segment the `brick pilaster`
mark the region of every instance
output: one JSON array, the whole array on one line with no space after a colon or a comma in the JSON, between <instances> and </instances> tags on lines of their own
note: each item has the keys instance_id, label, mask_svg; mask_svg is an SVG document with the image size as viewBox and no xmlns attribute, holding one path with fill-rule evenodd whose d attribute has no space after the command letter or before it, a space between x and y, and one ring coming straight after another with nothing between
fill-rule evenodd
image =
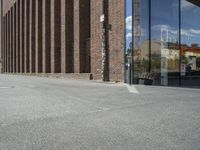
<instances>
[{"instance_id":1,"label":"brick pilaster","mask_svg":"<svg viewBox=\"0 0 200 150\"><path fill-rule=\"evenodd\" d=\"M8 21L7 19L8 24L7 28L9 28L7 30L8 34L8 38L7 36L8 42L8 53L7 51L8 55L8 73L10 73L11 69L11 62L10 64L11 58L11 47L10 34L10 14L11 14L9 10L8 13Z\"/></svg>"},{"instance_id":2,"label":"brick pilaster","mask_svg":"<svg viewBox=\"0 0 200 150\"><path fill-rule=\"evenodd\" d=\"M60 73L61 71L61 0L51 0L51 24L52 22L51 31L51 72L54 73Z\"/></svg>"},{"instance_id":3,"label":"brick pilaster","mask_svg":"<svg viewBox=\"0 0 200 150\"><path fill-rule=\"evenodd\" d=\"M20 73L24 72L23 71L23 55L22 57L23 49L23 24L22 26L23 22L23 14L22 13L23 9L22 11L23 6L22 8L23 2L23 0L20 0L19 3L20 10L19 8L20 12L19 10L20 20L20 24L19 29L20 27L20 34L19 32L20 38L20 47L19 45L20 51L19 49L20 53L19 51L20 56L19 54L20 60Z\"/></svg>"},{"instance_id":4,"label":"brick pilaster","mask_svg":"<svg viewBox=\"0 0 200 150\"><path fill-rule=\"evenodd\" d=\"M29 50L30 54L30 71L31 73L35 73L35 19L36 21L35 16L36 18L35 14L36 10L35 12L35 0L30 0L30 44L29 42L30 46L30 50L29 48L30 52Z\"/></svg>"},{"instance_id":5,"label":"brick pilaster","mask_svg":"<svg viewBox=\"0 0 200 150\"><path fill-rule=\"evenodd\" d=\"M10 13L10 37L11 45L10 43L11 47L11 53L10 51L11 55L10 53L11 57L10 64L11 62L10 67L11 68L10 72L13 73L13 69L14 55L13 56L14 52L14 48L13 37L13 8L12 6Z\"/></svg>"},{"instance_id":6,"label":"brick pilaster","mask_svg":"<svg viewBox=\"0 0 200 150\"><path fill-rule=\"evenodd\" d=\"M21 35L20 37L21 30L20 26L21 24L20 19L21 21L20 10L20 6L21 0L18 0L17 3L17 72L20 73L21 69L20 71L21 66L20 65L21 59L20 55L21 57L20 49L21 49L20 45L21 41Z\"/></svg>"},{"instance_id":7,"label":"brick pilaster","mask_svg":"<svg viewBox=\"0 0 200 150\"><path fill-rule=\"evenodd\" d=\"M23 73L24 73L24 32L25 34L24 25L25 25L24 22L24 13L25 15L24 10L24 5L25 1L24 3L25 0L21 0L20 7L20 19L21 17L20 22L20 72Z\"/></svg>"},{"instance_id":8,"label":"brick pilaster","mask_svg":"<svg viewBox=\"0 0 200 150\"><path fill-rule=\"evenodd\" d=\"M79 17L80 13L80 0L74 0L74 21L73 19L74 23L74 73L80 73L80 33L79 35L80 31L80 15Z\"/></svg>"},{"instance_id":9,"label":"brick pilaster","mask_svg":"<svg viewBox=\"0 0 200 150\"><path fill-rule=\"evenodd\" d=\"M6 21L6 14L4 17L4 72L6 72L7 71L6 66L6 60L7 58L6 59L7 46L6 33L7 29L6 31L6 24L7 26Z\"/></svg>"},{"instance_id":10,"label":"brick pilaster","mask_svg":"<svg viewBox=\"0 0 200 150\"><path fill-rule=\"evenodd\" d=\"M30 23L29 25L30 21L30 9L29 11L30 7L30 0L25 0L25 71L26 73L30 73L30 50L29 52L30 46Z\"/></svg>"},{"instance_id":11,"label":"brick pilaster","mask_svg":"<svg viewBox=\"0 0 200 150\"><path fill-rule=\"evenodd\" d=\"M36 20L36 30L35 34L36 42L36 58L35 56L36 60L36 72L38 73L42 73L42 52L43 54L42 49L43 51L42 47L43 49L42 43L43 45L42 36L43 32L42 19L43 21L42 14L42 10L43 0L36 0L36 18L35 16Z\"/></svg>"},{"instance_id":12,"label":"brick pilaster","mask_svg":"<svg viewBox=\"0 0 200 150\"><path fill-rule=\"evenodd\" d=\"M42 19L43 17L42 22L43 29L42 33L43 31L42 37L43 35L43 73L50 73L51 71L51 43L50 45L51 41L51 0L43 0L43 4Z\"/></svg>"},{"instance_id":13,"label":"brick pilaster","mask_svg":"<svg viewBox=\"0 0 200 150\"><path fill-rule=\"evenodd\" d=\"M66 5L67 1L65 0L61 0L61 71L62 73L66 73L66 31L65 33L66 29Z\"/></svg>"},{"instance_id":14,"label":"brick pilaster","mask_svg":"<svg viewBox=\"0 0 200 150\"><path fill-rule=\"evenodd\" d=\"M54 40L55 36L54 38L55 32L55 22L54 24L55 20L54 22L55 18L55 9L54 11L55 6L54 5L56 0L51 0L51 73L55 73L55 58L54 60L55 56L55 52L54 54L55 48L55 38Z\"/></svg>"},{"instance_id":15,"label":"brick pilaster","mask_svg":"<svg viewBox=\"0 0 200 150\"><path fill-rule=\"evenodd\" d=\"M5 41L4 43L5 39L5 30L4 25L5 27L4 21L5 23L5 18L3 15L2 20L2 24L1 28L2 32L1 40L2 44L2 54L1 52L2 56L1 54L2 58L2 73L6 72L5 71L5 65L4 67L5 59L5 55L4 57L5 49Z\"/></svg>"},{"instance_id":16,"label":"brick pilaster","mask_svg":"<svg viewBox=\"0 0 200 150\"><path fill-rule=\"evenodd\" d=\"M13 7L13 72L16 73L16 2Z\"/></svg>"},{"instance_id":17,"label":"brick pilaster","mask_svg":"<svg viewBox=\"0 0 200 150\"><path fill-rule=\"evenodd\" d=\"M61 44L62 42L61 49L61 59L62 73L72 73L73 71L74 64L73 63L73 41L74 35L73 37L74 32L72 31L74 31L73 24L74 26L72 19L73 21L73 0L69 0L65 1L66 0L61 0Z\"/></svg>"}]
</instances>

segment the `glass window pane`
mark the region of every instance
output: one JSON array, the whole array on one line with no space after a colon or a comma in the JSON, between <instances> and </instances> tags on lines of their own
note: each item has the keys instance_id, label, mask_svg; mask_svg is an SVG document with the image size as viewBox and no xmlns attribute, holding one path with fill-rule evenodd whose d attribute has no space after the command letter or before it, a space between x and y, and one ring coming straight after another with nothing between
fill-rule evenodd
<instances>
[{"instance_id":1,"label":"glass window pane","mask_svg":"<svg viewBox=\"0 0 200 150\"><path fill-rule=\"evenodd\" d=\"M125 61L126 77L126 82L129 83L130 83L132 79L131 80L132 76L131 78L132 71L131 69L132 63L132 52L133 46L132 48L133 44L132 43L133 39L132 32L133 34L132 27L132 0L126 0L126 49L125 56L126 54L125 58L127 59L125 59L126 63Z\"/></svg>"},{"instance_id":2,"label":"glass window pane","mask_svg":"<svg viewBox=\"0 0 200 150\"><path fill-rule=\"evenodd\" d=\"M154 75L154 84L159 85L179 85L179 0L151 0L151 71Z\"/></svg>"},{"instance_id":3,"label":"glass window pane","mask_svg":"<svg viewBox=\"0 0 200 150\"><path fill-rule=\"evenodd\" d=\"M181 68L182 86L199 86L200 84L200 18L199 20L200 12L200 3L199 1L189 0L181 0L181 64Z\"/></svg>"},{"instance_id":4,"label":"glass window pane","mask_svg":"<svg viewBox=\"0 0 200 150\"><path fill-rule=\"evenodd\" d=\"M134 2L133 6L134 6L133 18L134 18L133 24L134 28L133 27L134 39L134 52L133 50L134 57L134 61L133 59L134 65L133 71L134 73L134 83L138 83L143 82L140 80L141 76L142 76L148 73L149 73L150 69L149 68L149 15L149 0L136 0L132 1Z\"/></svg>"}]
</instances>

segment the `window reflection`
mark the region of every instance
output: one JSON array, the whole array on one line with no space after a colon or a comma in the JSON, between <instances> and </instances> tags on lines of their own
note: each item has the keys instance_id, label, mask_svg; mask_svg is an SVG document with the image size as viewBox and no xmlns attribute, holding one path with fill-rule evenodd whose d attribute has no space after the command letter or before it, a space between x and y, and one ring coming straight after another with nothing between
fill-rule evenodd
<instances>
[{"instance_id":1,"label":"window reflection","mask_svg":"<svg viewBox=\"0 0 200 150\"><path fill-rule=\"evenodd\" d=\"M151 0L151 10L152 8L151 17L151 71L156 74L154 75L156 76L155 80L155 84L160 85L178 85L179 83L179 19L178 21L179 15L179 0L161 0L163 1L155 0Z\"/></svg>"},{"instance_id":2,"label":"window reflection","mask_svg":"<svg viewBox=\"0 0 200 150\"><path fill-rule=\"evenodd\" d=\"M181 50L181 68L182 84L186 86L189 85L199 85L200 83L199 76L200 78L200 22L199 18L200 14L200 6L198 1L194 1L190 0L186 1L187 0L181 0Z\"/></svg>"},{"instance_id":3,"label":"window reflection","mask_svg":"<svg viewBox=\"0 0 200 150\"><path fill-rule=\"evenodd\" d=\"M133 43L132 45L133 37L133 33L132 35L133 31L132 18L132 0L126 0L126 43L125 60L125 72L126 76L125 81L127 83L132 83L132 55Z\"/></svg>"},{"instance_id":4,"label":"window reflection","mask_svg":"<svg viewBox=\"0 0 200 150\"><path fill-rule=\"evenodd\" d=\"M145 79L149 79L153 82L148 82L148 84L170 86L200 86L200 22L199 18L200 14L200 2L193 0L126 0L126 54L127 80L131 76L132 83L145 84Z\"/></svg>"},{"instance_id":5,"label":"window reflection","mask_svg":"<svg viewBox=\"0 0 200 150\"><path fill-rule=\"evenodd\" d=\"M149 65L150 61L149 63L149 0L134 0L134 11L133 15L134 21L134 53L134 62L134 83L138 83L140 82L139 79L143 74L149 73L150 70Z\"/></svg>"}]
</instances>

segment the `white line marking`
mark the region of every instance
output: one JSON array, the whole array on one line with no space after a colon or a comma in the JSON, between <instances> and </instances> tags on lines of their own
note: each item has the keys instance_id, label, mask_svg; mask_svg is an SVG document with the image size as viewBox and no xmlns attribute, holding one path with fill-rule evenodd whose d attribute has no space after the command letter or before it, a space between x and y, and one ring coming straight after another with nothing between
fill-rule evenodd
<instances>
[{"instance_id":1,"label":"white line marking","mask_svg":"<svg viewBox=\"0 0 200 150\"><path fill-rule=\"evenodd\" d=\"M128 85L126 86L129 92L132 93L136 94L140 94L138 90L132 85Z\"/></svg>"}]
</instances>

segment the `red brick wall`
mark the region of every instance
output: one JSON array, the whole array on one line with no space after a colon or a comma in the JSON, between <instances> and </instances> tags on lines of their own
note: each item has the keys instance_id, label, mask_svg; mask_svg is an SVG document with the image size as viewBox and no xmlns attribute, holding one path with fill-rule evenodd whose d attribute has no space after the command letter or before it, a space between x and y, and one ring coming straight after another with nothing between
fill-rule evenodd
<instances>
[{"instance_id":1,"label":"red brick wall","mask_svg":"<svg viewBox=\"0 0 200 150\"><path fill-rule=\"evenodd\" d=\"M108 5L109 18L108 22L111 26L108 37L109 37L108 55L109 59L109 76L111 81L123 81L124 79L124 30L125 22L124 24L125 12L125 0L109 0ZM100 17L103 13L102 8L102 1L91 0L91 59L92 57L91 62L92 66L91 70L93 74L94 79L101 79L102 77L102 56L101 52L102 46L102 23L100 23Z\"/></svg>"},{"instance_id":2,"label":"red brick wall","mask_svg":"<svg viewBox=\"0 0 200 150\"><path fill-rule=\"evenodd\" d=\"M51 1L51 5L39 6L40 7L35 6L36 0L30 0L34 6L29 8L28 18L25 14L24 20L17 21L22 18L22 15L18 15L18 20L16 20L16 29L18 29L16 36L17 40L16 46L17 52L16 57L18 72L23 71L37 72L68 73L85 73L92 72L94 79L102 79L102 23L100 23L100 17L103 12L102 0L71 0L66 3L64 0L51 0ZM125 15L124 6L125 0L107 0L108 4L108 23L111 27L108 33L108 53L109 79L112 81L123 81L124 75L124 23ZM25 48L30 50L30 57L24 60L29 60L30 64L24 62L18 57L21 55L28 57L29 54L21 50L27 41L27 40L20 43L21 39L20 35L24 35L23 34L27 36L29 41ZM17 0L3 0L3 14L6 14L16 1ZM28 24L26 31L22 32L23 27L20 25L25 22ZM22 13L24 12L17 8L16 13ZM43 0L46 2L50 1L50 0ZM23 65L23 68L18 67ZM20 8L23 7L16 5ZM43 56L41 53L43 50ZM35 8L37 10L36 14ZM65 3L65 5L61 4ZM27 0L20 0L23 1Z\"/></svg>"},{"instance_id":3,"label":"red brick wall","mask_svg":"<svg viewBox=\"0 0 200 150\"><path fill-rule=\"evenodd\" d=\"M93 78L96 79L101 79L102 77L101 73L102 71L102 57L101 53L102 41L102 33L100 19L101 14L103 13L102 8L102 1L91 0L91 34L91 71L93 74Z\"/></svg>"},{"instance_id":4,"label":"red brick wall","mask_svg":"<svg viewBox=\"0 0 200 150\"><path fill-rule=\"evenodd\" d=\"M124 21L125 15L125 0L109 0L109 24L111 24L111 30L109 33L109 75L111 80L121 81L124 80L124 34L125 36L124 29L125 25Z\"/></svg>"}]
</instances>

